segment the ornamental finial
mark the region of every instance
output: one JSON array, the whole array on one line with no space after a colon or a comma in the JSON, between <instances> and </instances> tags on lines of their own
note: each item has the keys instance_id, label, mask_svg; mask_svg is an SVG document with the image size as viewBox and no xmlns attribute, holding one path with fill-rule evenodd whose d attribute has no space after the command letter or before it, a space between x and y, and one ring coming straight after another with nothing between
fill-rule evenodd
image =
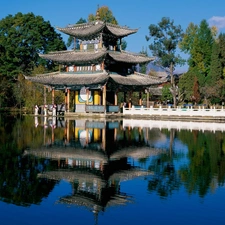
<instances>
[{"instance_id":1,"label":"ornamental finial","mask_svg":"<svg viewBox=\"0 0 225 225\"><path fill-rule=\"evenodd\" d=\"M100 20L99 9L99 4L96 12L96 20Z\"/></svg>"}]
</instances>

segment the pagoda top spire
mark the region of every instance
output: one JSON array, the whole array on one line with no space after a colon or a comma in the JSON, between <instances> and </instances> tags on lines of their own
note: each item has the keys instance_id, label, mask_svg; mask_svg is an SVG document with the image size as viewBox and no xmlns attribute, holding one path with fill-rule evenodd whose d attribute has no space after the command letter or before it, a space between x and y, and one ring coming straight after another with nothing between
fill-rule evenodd
<instances>
[{"instance_id":1,"label":"pagoda top spire","mask_svg":"<svg viewBox=\"0 0 225 225\"><path fill-rule=\"evenodd\" d=\"M99 5L98 5L96 13L96 20L100 20L99 9Z\"/></svg>"}]
</instances>

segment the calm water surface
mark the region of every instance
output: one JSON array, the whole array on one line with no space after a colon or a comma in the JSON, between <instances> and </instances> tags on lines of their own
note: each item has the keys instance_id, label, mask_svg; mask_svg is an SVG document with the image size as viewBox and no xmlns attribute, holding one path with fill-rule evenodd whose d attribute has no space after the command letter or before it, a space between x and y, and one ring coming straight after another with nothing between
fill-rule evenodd
<instances>
[{"instance_id":1,"label":"calm water surface","mask_svg":"<svg viewBox=\"0 0 225 225\"><path fill-rule=\"evenodd\" d=\"M154 127L152 121L118 120L109 121L88 119L68 120L54 118L5 116L0 114L0 201L1 225L7 225L16 224L20 225L79 224L131 224L189 224L225 224L225 132L216 130L214 124L208 124L207 129L203 129L206 124L196 123L196 129L182 129L174 127L170 129L159 129L160 121L154 121Z\"/></svg>"}]
</instances>

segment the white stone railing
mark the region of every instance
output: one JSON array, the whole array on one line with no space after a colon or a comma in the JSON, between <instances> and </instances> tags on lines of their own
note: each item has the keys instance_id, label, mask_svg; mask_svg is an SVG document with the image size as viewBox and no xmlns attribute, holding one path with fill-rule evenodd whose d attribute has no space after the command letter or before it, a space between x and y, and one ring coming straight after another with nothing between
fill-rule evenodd
<instances>
[{"instance_id":1,"label":"white stone railing","mask_svg":"<svg viewBox=\"0 0 225 225\"><path fill-rule=\"evenodd\" d=\"M126 115L134 115L153 116L175 116L179 117L183 116L188 117L224 117L225 119L225 110L223 107L219 109L212 107L210 109L202 107L196 108L191 107L187 108L180 108L182 107L172 108L171 107L165 108L160 107L158 108L154 108L151 106L150 108L146 108L142 106L138 107L132 106L131 108L127 108L123 107L123 114Z\"/></svg>"}]
</instances>

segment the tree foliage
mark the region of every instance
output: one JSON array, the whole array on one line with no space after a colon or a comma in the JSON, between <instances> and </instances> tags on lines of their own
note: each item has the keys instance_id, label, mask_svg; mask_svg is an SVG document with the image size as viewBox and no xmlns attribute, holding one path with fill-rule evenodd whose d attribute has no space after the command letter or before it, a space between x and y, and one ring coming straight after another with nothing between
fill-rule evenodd
<instances>
[{"instance_id":1,"label":"tree foliage","mask_svg":"<svg viewBox=\"0 0 225 225\"><path fill-rule=\"evenodd\" d=\"M53 27L40 16L36 16L32 13L24 14L18 12L15 16L9 15L5 18L0 21L0 47L1 51L0 56L0 74L1 78L0 86L4 85L5 80L7 83L2 90L1 88L1 99L2 105L15 106L18 102L18 95L15 94L18 93L18 76L21 74L31 74L33 69L37 66L42 64L47 69L53 70L55 68L55 64L50 61L43 60L39 57L39 53L43 54L52 51L65 50L66 47L62 39L60 34L56 33ZM10 96L6 95L10 94ZM11 94L14 93L15 95Z\"/></svg>"},{"instance_id":2,"label":"tree foliage","mask_svg":"<svg viewBox=\"0 0 225 225\"><path fill-rule=\"evenodd\" d=\"M207 99L214 103L218 103L224 99L224 69L225 65L224 63L225 55L224 53L225 47L225 39L223 34L219 34L218 38L216 37L218 30L214 27L210 28L206 20L202 20L199 26L190 23L185 33L182 41L179 45L182 51L189 54L190 56L188 60L189 69L190 73L186 73L185 77L189 75L194 71L199 83L199 88L201 99ZM194 88L194 86L191 87Z\"/></svg>"},{"instance_id":3,"label":"tree foliage","mask_svg":"<svg viewBox=\"0 0 225 225\"><path fill-rule=\"evenodd\" d=\"M174 104L176 107L176 95L177 95L173 72L176 65L181 65L185 62L183 61L179 54L176 54L176 49L177 51L178 44L182 39L183 33L182 29L180 25L176 26L174 25L174 21L169 18L165 17L163 17L161 21L156 25L152 23L149 27L149 35L145 37L147 41L152 40L151 45L150 43L149 47L153 54L157 59L157 60L161 66L165 67L170 69L171 83L171 90L173 97Z\"/></svg>"},{"instance_id":4,"label":"tree foliage","mask_svg":"<svg viewBox=\"0 0 225 225\"><path fill-rule=\"evenodd\" d=\"M60 34L56 33L53 27L40 16L36 16L32 13L24 14L18 13L14 16L10 15L0 21L0 31L1 55L0 62L1 66L0 73L6 75L17 77L18 73L30 73L34 67L40 64L40 59L38 55L40 53L44 53L55 50L62 50L66 49L63 41ZM47 66L52 67L52 63L48 63Z\"/></svg>"},{"instance_id":5,"label":"tree foliage","mask_svg":"<svg viewBox=\"0 0 225 225\"><path fill-rule=\"evenodd\" d=\"M116 19L113 14L113 12L107 7L109 6L103 6L99 8L98 9L98 16L100 17L100 20L113 24L118 25L118 23ZM95 15L93 14L89 14L88 19L89 22L97 20L96 19L96 15L97 17L96 13Z\"/></svg>"}]
</instances>

